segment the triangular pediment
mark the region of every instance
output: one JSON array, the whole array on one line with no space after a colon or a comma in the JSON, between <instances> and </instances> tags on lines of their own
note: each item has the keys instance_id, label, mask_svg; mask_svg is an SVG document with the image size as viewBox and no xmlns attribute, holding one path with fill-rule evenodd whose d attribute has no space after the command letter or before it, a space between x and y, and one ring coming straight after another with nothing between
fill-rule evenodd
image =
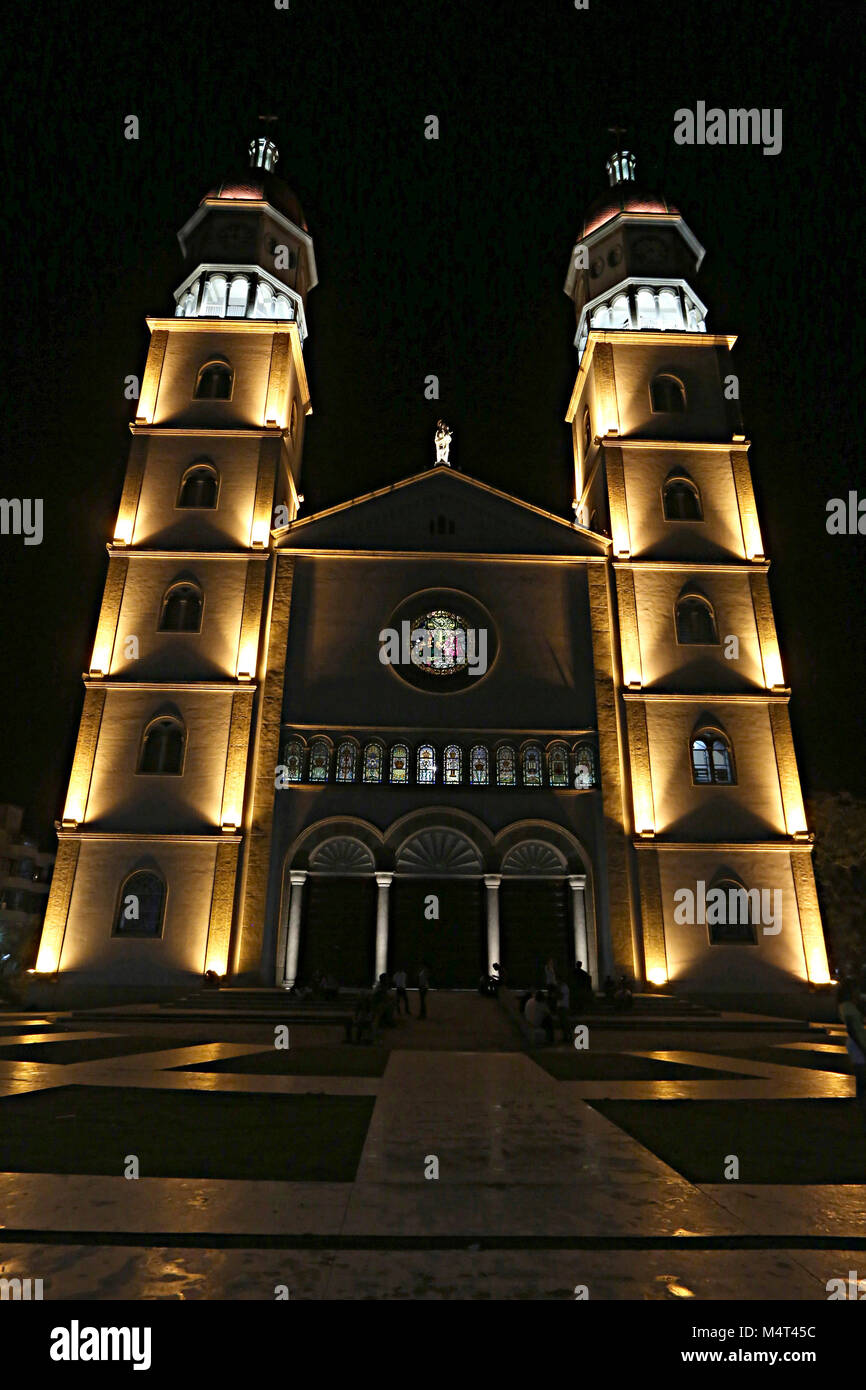
<instances>
[{"instance_id":1,"label":"triangular pediment","mask_svg":"<svg viewBox=\"0 0 866 1390\"><path fill-rule=\"evenodd\" d=\"M603 556L610 544L601 537L444 465L292 523L274 533L280 549L304 549L495 554L531 554Z\"/></svg>"}]
</instances>

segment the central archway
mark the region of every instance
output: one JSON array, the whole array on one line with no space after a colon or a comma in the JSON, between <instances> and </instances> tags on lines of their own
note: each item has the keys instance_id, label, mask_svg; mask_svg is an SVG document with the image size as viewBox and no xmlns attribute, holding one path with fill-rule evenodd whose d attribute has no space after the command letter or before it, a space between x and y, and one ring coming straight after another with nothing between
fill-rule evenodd
<instances>
[{"instance_id":1,"label":"central archway","mask_svg":"<svg viewBox=\"0 0 866 1390\"><path fill-rule=\"evenodd\" d=\"M406 968L413 977L423 963L428 966L433 983L440 988L474 988L485 966L483 878L484 858L476 843L462 830L446 825L428 825L403 839L395 849L395 873L389 935L388 969Z\"/></svg>"}]
</instances>

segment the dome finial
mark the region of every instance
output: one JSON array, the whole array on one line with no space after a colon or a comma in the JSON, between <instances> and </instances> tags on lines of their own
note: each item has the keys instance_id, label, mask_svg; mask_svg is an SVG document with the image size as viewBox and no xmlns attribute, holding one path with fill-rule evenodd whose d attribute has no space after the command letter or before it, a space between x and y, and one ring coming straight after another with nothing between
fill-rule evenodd
<instances>
[{"instance_id":1,"label":"dome finial","mask_svg":"<svg viewBox=\"0 0 866 1390\"><path fill-rule=\"evenodd\" d=\"M274 172L279 161L279 151L272 137L272 128L278 119L277 115L263 115L259 118L259 132L249 145L250 167L263 169L267 172Z\"/></svg>"},{"instance_id":2,"label":"dome finial","mask_svg":"<svg viewBox=\"0 0 866 1390\"><path fill-rule=\"evenodd\" d=\"M622 146L622 140L627 132L626 128L617 125L608 129L616 138L617 148L607 162L606 166L611 186L620 183L634 181L635 173L635 156Z\"/></svg>"}]
</instances>

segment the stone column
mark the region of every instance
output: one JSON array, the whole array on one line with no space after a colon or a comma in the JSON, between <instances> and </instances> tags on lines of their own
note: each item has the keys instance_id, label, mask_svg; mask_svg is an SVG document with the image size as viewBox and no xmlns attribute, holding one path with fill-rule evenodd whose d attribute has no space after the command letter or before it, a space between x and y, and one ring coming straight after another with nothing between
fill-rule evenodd
<instances>
[{"instance_id":1,"label":"stone column","mask_svg":"<svg viewBox=\"0 0 866 1390\"><path fill-rule=\"evenodd\" d=\"M582 961L584 969L588 971L595 981L595 962L589 961L589 948L587 932L585 896L586 874L569 876L568 881L572 896L572 918L574 938L574 959Z\"/></svg>"},{"instance_id":2,"label":"stone column","mask_svg":"<svg viewBox=\"0 0 866 1390\"><path fill-rule=\"evenodd\" d=\"M284 982L289 988L294 984L296 979L299 950L303 895L303 888L308 876L308 871L290 871L291 894L285 959Z\"/></svg>"},{"instance_id":3,"label":"stone column","mask_svg":"<svg viewBox=\"0 0 866 1390\"><path fill-rule=\"evenodd\" d=\"M389 922L389 890L394 876L392 872L377 872L375 876L378 889L376 929L375 962L375 974L377 981L379 976L387 971L388 940Z\"/></svg>"},{"instance_id":4,"label":"stone column","mask_svg":"<svg viewBox=\"0 0 866 1390\"><path fill-rule=\"evenodd\" d=\"M493 964L498 961L501 965L500 946L499 891L501 880L501 875L485 875L484 880L486 891L487 953L488 972L492 969Z\"/></svg>"}]
</instances>

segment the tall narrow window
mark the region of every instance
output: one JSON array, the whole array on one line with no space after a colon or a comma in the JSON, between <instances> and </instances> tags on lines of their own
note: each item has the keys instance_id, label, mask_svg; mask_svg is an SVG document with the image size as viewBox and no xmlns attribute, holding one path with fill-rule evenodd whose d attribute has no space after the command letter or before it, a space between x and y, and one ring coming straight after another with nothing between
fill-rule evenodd
<instances>
[{"instance_id":1,"label":"tall narrow window","mask_svg":"<svg viewBox=\"0 0 866 1390\"><path fill-rule=\"evenodd\" d=\"M592 745L586 742L582 742L575 745L574 754L574 766L575 770L574 785L576 789L586 789L594 787L597 781L596 774L595 754Z\"/></svg>"},{"instance_id":2,"label":"tall narrow window","mask_svg":"<svg viewBox=\"0 0 866 1390\"><path fill-rule=\"evenodd\" d=\"M447 746L444 751L443 756L444 784L451 786L460 785L462 778L462 751L460 747L452 744Z\"/></svg>"},{"instance_id":3,"label":"tall narrow window","mask_svg":"<svg viewBox=\"0 0 866 1390\"><path fill-rule=\"evenodd\" d=\"M691 758L694 784L732 785L735 781L734 768L731 745L726 735L719 730L702 730L691 739Z\"/></svg>"},{"instance_id":4,"label":"tall narrow window","mask_svg":"<svg viewBox=\"0 0 866 1390\"><path fill-rule=\"evenodd\" d=\"M379 742L374 740L367 744L364 751L363 770L363 782L369 784L380 784L383 780L384 746Z\"/></svg>"},{"instance_id":5,"label":"tall narrow window","mask_svg":"<svg viewBox=\"0 0 866 1390\"><path fill-rule=\"evenodd\" d=\"M672 375L662 374L655 377L651 383L650 389L652 408L653 412L674 413L683 413L686 408L686 398L685 389L681 381Z\"/></svg>"},{"instance_id":6,"label":"tall narrow window","mask_svg":"<svg viewBox=\"0 0 866 1390\"><path fill-rule=\"evenodd\" d=\"M245 318L249 285L245 276L235 276L232 280L228 297L227 317L234 318Z\"/></svg>"},{"instance_id":7,"label":"tall narrow window","mask_svg":"<svg viewBox=\"0 0 866 1390\"><path fill-rule=\"evenodd\" d=\"M194 584L187 582L173 584L164 595L159 625L159 631L174 632L199 633L201 629L203 602L203 592Z\"/></svg>"},{"instance_id":8,"label":"tall narrow window","mask_svg":"<svg viewBox=\"0 0 866 1390\"><path fill-rule=\"evenodd\" d=\"M542 787L542 756L541 749L536 746L531 745L522 749L522 775L523 785L527 787Z\"/></svg>"},{"instance_id":9,"label":"tall narrow window","mask_svg":"<svg viewBox=\"0 0 866 1390\"><path fill-rule=\"evenodd\" d=\"M566 743L558 741L548 745L547 756L548 782L551 787L565 788L569 786L569 762L568 747Z\"/></svg>"},{"instance_id":10,"label":"tall narrow window","mask_svg":"<svg viewBox=\"0 0 866 1390\"><path fill-rule=\"evenodd\" d=\"M674 330L683 328L682 306L677 293L670 289L661 289L658 297L659 309L659 327L666 330Z\"/></svg>"},{"instance_id":11,"label":"tall narrow window","mask_svg":"<svg viewBox=\"0 0 866 1390\"><path fill-rule=\"evenodd\" d=\"M747 890L742 883L732 879L721 879L711 883L706 912L710 944L757 945L756 925L760 920L760 893L758 889ZM720 902L718 892L724 895ZM709 898L715 892L715 897Z\"/></svg>"},{"instance_id":12,"label":"tall narrow window","mask_svg":"<svg viewBox=\"0 0 866 1390\"><path fill-rule=\"evenodd\" d=\"M584 458L588 456L592 443L592 434L591 419L589 409L585 408L583 418L583 438Z\"/></svg>"},{"instance_id":13,"label":"tall narrow window","mask_svg":"<svg viewBox=\"0 0 866 1390\"><path fill-rule=\"evenodd\" d=\"M470 781L472 786L487 786L489 782L489 755L487 747L482 745L476 745L471 749L470 760Z\"/></svg>"},{"instance_id":14,"label":"tall narrow window","mask_svg":"<svg viewBox=\"0 0 866 1390\"><path fill-rule=\"evenodd\" d=\"M114 927L114 935L126 936L157 937L161 934L165 900L165 883L159 874L151 871L139 870L129 875L121 885Z\"/></svg>"},{"instance_id":15,"label":"tall narrow window","mask_svg":"<svg viewBox=\"0 0 866 1390\"><path fill-rule=\"evenodd\" d=\"M215 399L226 400L231 398L233 381L233 372L231 368L226 362L216 361L207 364L200 369L197 380L195 392L195 399Z\"/></svg>"},{"instance_id":16,"label":"tall narrow window","mask_svg":"<svg viewBox=\"0 0 866 1390\"><path fill-rule=\"evenodd\" d=\"M389 774L391 784L406 784L408 780L409 752L408 746L402 742L392 746L390 754L390 764Z\"/></svg>"},{"instance_id":17,"label":"tall narrow window","mask_svg":"<svg viewBox=\"0 0 866 1390\"><path fill-rule=\"evenodd\" d=\"M416 780L419 785L430 785L435 783L437 767L435 750L432 745L423 744L418 747L416 757Z\"/></svg>"},{"instance_id":18,"label":"tall narrow window","mask_svg":"<svg viewBox=\"0 0 866 1390\"><path fill-rule=\"evenodd\" d=\"M516 758L514 748L508 745L503 745L496 749L496 778L498 786L516 786Z\"/></svg>"},{"instance_id":19,"label":"tall narrow window","mask_svg":"<svg viewBox=\"0 0 866 1390\"><path fill-rule=\"evenodd\" d=\"M226 277L220 274L209 276L205 283L200 310L200 316L215 317L224 317L226 309L227 287Z\"/></svg>"},{"instance_id":20,"label":"tall narrow window","mask_svg":"<svg viewBox=\"0 0 866 1390\"><path fill-rule=\"evenodd\" d=\"M218 486L218 475L216 469L208 462L197 462L183 474L177 505L182 508L212 509L216 507Z\"/></svg>"},{"instance_id":21,"label":"tall narrow window","mask_svg":"<svg viewBox=\"0 0 866 1390\"><path fill-rule=\"evenodd\" d=\"M631 329L631 319L628 299L626 295L618 295L612 302L610 312L610 327L614 329Z\"/></svg>"},{"instance_id":22,"label":"tall narrow window","mask_svg":"<svg viewBox=\"0 0 866 1390\"><path fill-rule=\"evenodd\" d=\"M324 783L328 781L330 770L331 747L328 741L322 738L316 738L310 743L309 762L309 782L314 783Z\"/></svg>"},{"instance_id":23,"label":"tall narrow window","mask_svg":"<svg viewBox=\"0 0 866 1390\"><path fill-rule=\"evenodd\" d=\"M287 780L291 783L298 783L302 781L303 771L304 745L298 740L290 740L283 749L282 762L286 769Z\"/></svg>"},{"instance_id":24,"label":"tall narrow window","mask_svg":"<svg viewBox=\"0 0 866 1390\"><path fill-rule=\"evenodd\" d=\"M653 292L647 289L638 289L636 296L636 304L638 320L637 325L638 329L654 328L658 327L658 314L655 296Z\"/></svg>"},{"instance_id":25,"label":"tall narrow window","mask_svg":"<svg viewBox=\"0 0 866 1390\"><path fill-rule=\"evenodd\" d=\"M702 520L702 508L699 490L691 479L683 476L668 477L664 485L663 494L664 516L666 520L685 520L689 521Z\"/></svg>"},{"instance_id":26,"label":"tall narrow window","mask_svg":"<svg viewBox=\"0 0 866 1390\"><path fill-rule=\"evenodd\" d=\"M182 769L185 741L185 730L180 721L172 715L155 719L145 729L140 748L138 767L138 773L152 775L179 775Z\"/></svg>"},{"instance_id":27,"label":"tall narrow window","mask_svg":"<svg viewBox=\"0 0 866 1390\"><path fill-rule=\"evenodd\" d=\"M687 595L678 600L675 611L677 642L683 645L712 645L718 643L717 628L713 609L708 600L696 595Z\"/></svg>"},{"instance_id":28,"label":"tall narrow window","mask_svg":"<svg viewBox=\"0 0 866 1390\"><path fill-rule=\"evenodd\" d=\"M350 740L345 740L338 745L336 757L336 781L342 783L350 783L355 781L356 777L357 755L357 746Z\"/></svg>"}]
</instances>

